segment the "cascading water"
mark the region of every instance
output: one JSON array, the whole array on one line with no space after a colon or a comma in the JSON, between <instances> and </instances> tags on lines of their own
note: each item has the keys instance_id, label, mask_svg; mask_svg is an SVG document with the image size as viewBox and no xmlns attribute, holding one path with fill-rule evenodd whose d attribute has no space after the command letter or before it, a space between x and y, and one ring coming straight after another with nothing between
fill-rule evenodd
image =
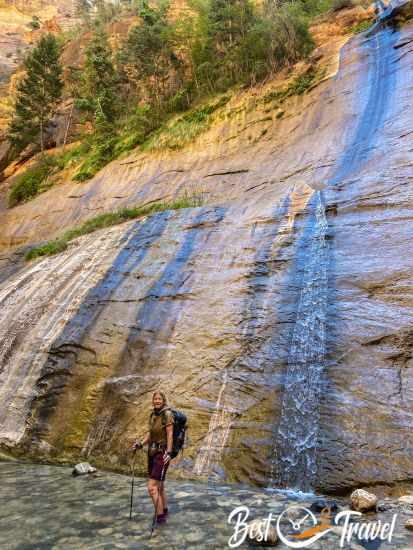
<instances>
[{"instance_id":1,"label":"cascading water","mask_svg":"<svg viewBox=\"0 0 413 550\"><path fill-rule=\"evenodd\" d=\"M320 382L324 366L326 310L327 302L327 252L326 237L327 223L322 193L318 190L315 194L316 200L314 222L311 229L309 249L305 260L301 291L297 308L297 313L288 360L284 393L273 463L273 480L277 485L298 488L304 490L310 489L316 472L316 449L319 421L319 402Z\"/></svg>"},{"instance_id":2,"label":"cascading water","mask_svg":"<svg viewBox=\"0 0 413 550\"><path fill-rule=\"evenodd\" d=\"M201 448L196 458L193 470L196 475L211 475L213 466L219 463L225 445L228 437L231 424L231 420L232 416L225 403L225 390L227 383L228 375L225 369L223 377L223 381L218 396L214 411L211 417L208 431L204 444Z\"/></svg>"},{"instance_id":3,"label":"cascading water","mask_svg":"<svg viewBox=\"0 0 413 550\"><path fill-rule=\"evenodd\" d=\"M327 247L325 239L327 225L323 194L319 191L315 195L316 202L315 219L309 236L310 242L304 262L304 269L290 351L288 355L284 394L272 462L271 484L305 491L312 488L316 473L316 454L319 426L319 397L324 364L327 302ZM363 166L367 161L373 150L394 90L394 72L391 67L394 60L394 46L398 36L392 29L384 28L375 34L371 40L365 40L364 45L370 56L370 67L367 80L365 104L351 140L347 145L334 173L329 181L330 189ZM380 16L383 20L388 10Z\"/></svg>"}]
</instances>

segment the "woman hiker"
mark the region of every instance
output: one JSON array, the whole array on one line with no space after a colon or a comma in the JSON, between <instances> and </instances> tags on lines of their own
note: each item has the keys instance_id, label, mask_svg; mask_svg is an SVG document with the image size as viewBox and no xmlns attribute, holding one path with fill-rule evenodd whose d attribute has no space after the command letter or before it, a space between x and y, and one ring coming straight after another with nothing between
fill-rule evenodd
<instances>
[{"instance_id":1,"label":"woman hiker","mask_svg":"<svg viewBox=\"0 0 413 550\"><path fill-rule=\"evenodd\" d=\"M159 524L165 523L168 513L167 501L164 486L165 475L169 465L173 444L173 429L174 417L171 411L167 406L167 400L165 394L161 391L155 391L152 397L153 410L149 418L149 429L143 440L134 444L133 449L135 450L148 444L148 492L153 501L155 512L156 522Z\"/></svg>"}]
</instances>

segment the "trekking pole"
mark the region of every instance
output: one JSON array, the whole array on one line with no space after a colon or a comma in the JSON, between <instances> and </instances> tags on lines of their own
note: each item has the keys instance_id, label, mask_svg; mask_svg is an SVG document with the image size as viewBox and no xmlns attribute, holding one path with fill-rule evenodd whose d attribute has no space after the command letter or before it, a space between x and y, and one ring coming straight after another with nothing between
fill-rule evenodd
<instances>
[{"instance_id":1,"label":"trekking pole","mask_svg":"<svg viewBox=\"0 0 413 550\"><path fill-rule=\"evenodd\" d=\"M133 497L134 483L134 466L136 455L136 448L134 451L132 465L131 467L132 471L131 491L130 504L130 514L129 518L131 521L132 517Z\"/></svg>"},{"instance_id":2,"label":"trekking pole","mask_svg":"<svg viewBox=\"0 0 413 550\"><path fill-rule=\"evenodd\" d=\"M164 463L161 473L161 480L159 481L158 488L158 493L155 508L154 514L152 522L150 536L149 538L151 538L153 533L155 529L157 518L157 511L160 494L160 488L162 484L163 486L163 480L162 480L164 472L165 467Z\"/></svg>"}]
</instances>

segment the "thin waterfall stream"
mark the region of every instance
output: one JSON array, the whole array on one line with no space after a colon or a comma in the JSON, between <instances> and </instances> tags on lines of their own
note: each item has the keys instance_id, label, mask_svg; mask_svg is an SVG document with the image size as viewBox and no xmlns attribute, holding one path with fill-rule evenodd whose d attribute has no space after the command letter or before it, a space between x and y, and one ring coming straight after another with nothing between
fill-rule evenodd
<instances>
[{"instance_id":1,"label":"thin waterfall stream","mask_svg":"<svg viewBox=\"0 0 413 550\"><path fill-rule=\"evenodd\" d=\"M305 490L310 489L316 472L316 449L319 420L319 402L320 382L324 366L326 310L327 302L327 249L326 238L327 222L322 192L318 190L315 194L316 203L308 253L304 268L302 284L297 309L296 319L288 359L284 393L273 464L273 471L278 470L273 480L277 485L298 488Z\"/></svg>"},{"instance_id":2,"label":"thin waterfall stream","mask_svg":"<svg viewBox=\"0 0 413 550\"><path fill-rule=\"evenodd\" d=\"M324 369L327 301L327 273L328 251L326 240L327 221L325 211L325 198L322 191L316 191L315 196L315 211L307 239L306 253L295 322L288 356L282 405L271 465L271 485L307 491L313 488L317 470L316 457L319 434L319 406L322 377ZM329 181L329 186L333 187L365 164L374 149L378 129L382 126L394 87L393 76L390 66L398 34L388 27L376 33L371 40L366 41L364 46L371 57L371 64L367 80L365 105L352 138L345 148L334 174Z\"/></svg>"}]
</instances>

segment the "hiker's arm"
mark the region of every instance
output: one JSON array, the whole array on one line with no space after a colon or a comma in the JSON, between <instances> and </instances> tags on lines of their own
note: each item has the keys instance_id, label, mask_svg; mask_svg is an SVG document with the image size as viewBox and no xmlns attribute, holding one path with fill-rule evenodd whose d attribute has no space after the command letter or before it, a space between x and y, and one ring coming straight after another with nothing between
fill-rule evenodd
<instances>
[{"instance_id":1,"label":"hiker's arm","mask_svg":"<svg viewBox=\"0 0 413 550\"><path fill-rule=\"evenodd\" d=\"M149 443L150 437L150 432L148 431L145 435L143 439L141 441L142 444L145 445Z\"/></svg>"},{"instance_id":2,"label":"hiker's arm","mask_svg":"<svg viewBox=\"0 0 413 550\"><path fill-rule=\"evenodd\" d=\"M173 440L173 423L166 425L167 446L166 452L170 453L172 452Z\"/></svg>"},{"instance_id":3,"label":"hiker's arm","mask_svg":"<svg viewBox=\"0 0 413 550\"><path fill-rule=\"evenodd\" d=\"M164 454L164 459L165 463L169 462L171 459L170 453L172 452L173 442L173 423L169 423L165 428L166 429L167 447Z\"/></svg>"},{"instance_id":4,"label":"hiker's arm","mask_svg":"<svg viewBox=\"0 0 413 550\"><path fill-rule=\"evenodd\" d=\"M143 446L149 443L150 437L150 432L148 431L145 435L143 439L141 441L137 440L135 442L133 446L133 450L137 450L139 448L143 448Z\"/></svg>"}]
</instances>

